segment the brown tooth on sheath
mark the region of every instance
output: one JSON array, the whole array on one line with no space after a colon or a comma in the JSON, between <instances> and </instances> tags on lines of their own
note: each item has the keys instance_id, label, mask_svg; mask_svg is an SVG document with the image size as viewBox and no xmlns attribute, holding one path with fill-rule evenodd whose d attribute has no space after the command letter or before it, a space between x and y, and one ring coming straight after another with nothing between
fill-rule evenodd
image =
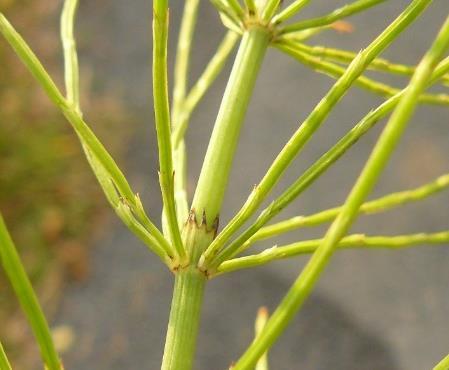
<instances>
[{"instance_id":1,"label":"brown tooth on sheath","mask_svg":"<svg viewBox=\"0 0 449 370\"><path fill-rule=\"evenodd\" d=\"M200 226L207 226L207 222L205 209L203 209L202 218Z\"/></svg>"},{"instance_id":2,"label":"brown tooth on sheath","mask_svg":"<svg viewBox=\"0 0 449 370\"><path fill-rule=\"evenodd\" d=\"M187 218L187 223L195 223L196 225L196 217L195 210L192 208L189 213L188 220Z\"/></svg>"},{"instance_id":3,"label":"brown tooth on sheath","mask_svg":"<svg viewBox=\"0 0 449 370\"><path fill-rule=\"evenodd\" d=\"M214 220L214 221L212 225L212 229L214 232L214 239L217 234L218 229L219 225L219 217L217 214L217 216Z\"/></svg>"}]
</instances>

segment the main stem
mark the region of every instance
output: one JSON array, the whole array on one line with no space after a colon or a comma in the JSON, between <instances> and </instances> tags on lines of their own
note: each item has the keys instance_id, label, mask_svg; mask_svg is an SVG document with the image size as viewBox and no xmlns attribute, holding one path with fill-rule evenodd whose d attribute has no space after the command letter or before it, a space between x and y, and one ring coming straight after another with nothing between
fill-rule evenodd
<instances>
[{"instance_id":1,"label":"main stem","mask_svg":"<svg viewBox=\"0 0 449 370\"><path fill-rule=\"evenodd\" d=\"M207 279L206 275L198 269L197 264L202 251L210 244L214 237L216 230L207 228L205 223L202 220L199 224L193 212L192 211L183 229L182 235L184 244L191 261L189 266L185 268L180 268L176 273L174 289L167 333L162 366L161 370L188 370L192 369L195 353L197 333L199 328L200 316L205 284Z\"/></svg>"},{"instance_id":2,"label":"main stem","mask_svg":"<svg viewBox=\"0 0 449 370\"><path fill-rule=\"evenodd\" d=\"M189 269L181 271L176 274L174 290L163 359L162 370L188 370L192 368L196 344L196 339L199 327L200 315L206 279L205 275L195 268L189 268Z\"/></svg>"},{"instance_id":3,"label":"main stem","mask_svg":"<svg viewBox=\"0 0 449 370\"><path fill-rule=\"evenodd\" d=\"M244 119L248 104L253 91L258 72L269 43L270 36L267 30L257 25L254 25L244 33L224 95L211 138L192 205L192 210L182 233L183 242L189 257L189 265L176 271L174 290L163 359L162 370L190 370L193 366L197 335L199 327L201 309L207 276L198 267L198 262L201 255L214 239L217 231L217 220L242 124Z\"/></svg>"},{"instance_id":4,"label":"main stem","mask_svg":"<svg viewBox=\"0 0 449 370\"><path fill-rule=\"evenodd\" d=\"M208 226L212 225L218 217L228 180L229 174L242 125L257 76L270 40L269 30L256 24L244 32L233 67L216 120L194 196L192 207L199 218L205 213Z\"/></svg>"}]
</instances>

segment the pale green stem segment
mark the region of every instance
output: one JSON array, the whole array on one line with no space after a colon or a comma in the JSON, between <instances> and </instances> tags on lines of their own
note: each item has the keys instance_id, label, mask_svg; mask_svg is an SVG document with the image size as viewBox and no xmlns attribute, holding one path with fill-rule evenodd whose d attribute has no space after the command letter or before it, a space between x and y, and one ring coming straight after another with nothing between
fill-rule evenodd
<instances>
[{"instance_id":1,"label":"pale green stem segment","mask_svg":"<svg viewBox=\"0 0 449 370\"><path fill-rule=\"evenodd\" d=\"M66 95L68 102L72 103L77 112L81 115L80 103L79 78L79 74L78 59L76 49L76 43L74 35L74 21L75 21L78 4L78 0L65 0L61 16L61 37L63 46L64 58L64 72L66 88Z\"/></svg>"},{"instance_id":2,"label":"pale green stem segment","mask_svg":"<svg viewBox=\"0 0 449 370\"><path fill-rule=\"evenodd\" d=\"M262 331L265 326L269 316L267 307L262 307L258 310L255 322L255 340L257 340L257 337ZM268 359L268 354L266 351L258 360L256 365L255 370L269 370Z\"/></svg>"},{"instance_id":3,"label":"pale green stem segment","mask_svg":"<svg viewBox=\"0 0 449 370\"><path fill-rule=\"evenodd\" d=\"M32 329L39 346L42 358L48 370L62 370L63 368L53 342L48 324L46 320L37 298L9 233L3 219L0 213L0 256L2 265L19 301L23 311Z\"/></svg>"},{"instance_id":4,"label":"pale green stem segment","mask_svg":"<svg viewBox=\"0 0 449 370\"><path fill-rule=\"evenodd\" d=\"M172 301L162 366L160 370L190 370L193 365L197 336L199 324L205 284L206 280L205 276L196 269L191 269L178 272L175 276L175 283Z\"/></svg>"},{"instance_id":5,"label":"pale green stem segment","mask_svg":"<svg viewBox=\"0 0 449 370\"><path fill-rule=\"evenodd\" d=\"M387 0L359 0L354 2L337 9L330 13L326 15L316 18L306 20L302 21L286 26L279 31L280 34L284 34L298 31L322 26L331 24L337 21L363 11L369 8L379 4Z\"/></svg>"},{"instance_id":6,"label":"pale green stem segment","mask_svg":"<svg viewBox=\"0 0 449 370\"><path fill-rule=\"evenodd\" d=\"M254 189L242 207L208 248L200 262L205 268L218 265L223 259L210 263L211 260L237 230L251 217L274 186L279 180L285 170L324 121L330 112L364 71L370 63L376 57L401 34L404 29L424 10L431 0L415 0L407 7L405 11L386 28L367 48L360 52L345 72L332 87L326 95L317 105L280 152L260 182Z\"/></svg>"},{"instance_id":7,"label":"pale green stem segment","mask_svg":"<svg viewBox=\"0 0 449 370\"><path fill-rule=\"evenodd\" d=\"M182 125L184 112L184 105L186 97L190 59L194 31L197 19L199 4L199 0L186 0L185 3L178 39L177 49L175 63L173 97L172 122L172 136L179 132ZM174 175L174 195L177 213L178 227L181 229L188 216L187 176L187 166L185 142L182 135L177 143L172 140Z\"/></svg>"},{"instance_id":8,"label":"pale green stem segment","mask_svg":"<svg viewBox=\"0 0 449 370\"><path fill-rule=\"evenodd\" d=\"M225 0L210 0L219 13L221 19L225 26L237 32L241 32L241 27L242 23L240 18Z\"/></svg>"},{"instance_id":9,"label":"pale green stem segment","mask_svg":"<svg viewBox=\"0 0 449 370\"><path fill-rule=\"evenodd\" d=\"M448 370L449 368L449 355L448 355L440 361L433 369L434 370Z\"/></svg>"},{"instance_id":10,"label":"pale green stem segment","mask_svg":"<svg viewBox=\"0 0 449 370\"><path fill-rule=\"evenodd\" d=\"M140 201L134 194L123 174L109 154L82 118L79 110L75 109L73 102L66 101L38 59L20 35L14 29L4 16L0 12L0 31L32 74L40 84L52 102L60 109L74 129L81 142L91 166L111 205L116 209L120 199L125 202L132 208L133 212L163 248L169 253L171 247L160 232L147 217ZM74 64L70 64L68 76L67 83L68 91L71 91L75 101L78 95L76 94L77 88L73 89L72 73L78 71ZM74 53L75 48L65 48L66 52ZM68 61L72 61L77 57L68 55ZM73 19L66 18L66 21L73 22Z\"/></svg>"},{"instance_id":11,"label":"pale green stem segment","mask_svg":"<svg viewBox=\"0 0 449 370\"><path fill-rule=\"evenodd\" d=\"M222 70L239 37L239 35L232 31L228 31L218 47L214 55L209 62L201 75L186 97L185 97L179 117L179 122L175 126L173 134L173 144L176 149L183 139L188 126L191 115L205 94Z\"/></svg>"},{"instance_id":12,"label":"pale green stem segment","mask_svg":"<svg viewBox=\"0 0 449 370\"><path fill-rule=\"evenodd\" d=\"M238 0L226 0L227 2L234 12L239 18L243 18L244 14L244 11Z\"/></svg>"},{"instance_id":13,"label":"pale green stem segment","mask_svg":"<svg viewBox=\"0 0 449 370\"><path fill-rule=\"evenodd\" d=\"M261 17L263 21L267 22L271 20L278 9L280 5L281 1L282 0L266 0L266 3L262 11Z\"/></svg>"},{"instance_id":14,"label":"pale green stem segment","mask_svg":"<svg viewBox=\"0 0 449 370\"><path fill-rule=\"evenodd\" d=\"M215 230L210 230L204 222L198 223L196 218L193 212L191 212L182 232L184 244L190 259L190 265L177 271L175 275L175 283L163 358L162 370L188 370L192 369L194 360L197 334L199 329L200 317L205 285L207 278L197 267L197 262L201 253L214 237Z\"/></svg>"},{"instance_id":15,"label":"pale green stem segment","mask_svg":"<svg viewBox=\"0 0 449 370\"><path fill-rule=\"evenodd\" d=\"M343 75L345 71L345 68L334 63L321 60L321 59L310 54L307 46L287 40L280 39L275 45L278 49L291 56L301 63L311 68L316 71L337 79ZM355 84L362 88L379 95L388 98L397 94L401 89L395 88L383 83L381 83L365 76L361 76L356 80ZM445 94L424 94L420 97L419 101L423 103L449 106L449 95Z\"/></svg>"},{"instance_id":16,"label":"pale green stem segment","mask_svg":"<svg viewBox=\"0 0 449 370\"><path fill-rule=\"evenodd\" d=\"M253 91L257 75L269 43L269 35L264 28L254 27L244 33L222 101L214 127L196 189L192 206L199 219L205 214L208 226L211 226L218 218L238 139L249 101Z\"/></svg>"},{"instance_id":17,"label":"pale green stem segment","mask_svg":"<svg viewBox=\"0 0 449 370\"><path fill-rule=\"evenodd\" d=\"M427 198L444 190L449 187L449 174L446 174L431 182L414 189L392 193L387 195L367 202L362 205L359 210L359 214L368 215L383 212L396 207L401 206ZM263 240L269 238L304 227L310 227L319 225L334 220L338 215L342 208L341 206L322 211L306 216L297 216L262 228L257 232L242 245L235 254L239 254L257 241Z\"/></svg>"},{"instance_id":18,"label":"pale green stem segment","mask_svg":"<svg viewBox=\"0 0 449 370\"><path fill-rule=\"evenodd\" d=\"M255 15L257 12L257 8L255 0L244 0L245 5L247 10L249 13L250 14Z\"/></svg>"},{"instance_id":19,"label":"pale green stem segment","mask_svg":"<svg viewBox=\"0 0 449 370\"><path fill-rule=\"evenodd\" d=\"M254 366L258 359L275 341L281 334L311 292L341 239L346 234L355 218L362 203L372 189L398 143L417 104L420 95L427 86L433 70L449 47L449 17L448 17L432 46L420 62L407 90L391 117L374 148L372 153L348 197L341 212L329 229L324 238L297 279L267 323L257 342L252 343L237 363L235 369L238 370L249 369Z\"/></svg>"},{"instance_id":20,"label":"pale green stem segment","mask_svg":"<svg viewBox=\"0 0 449 370\"><path fill-rule=\"evenodd\" d=\"M173 244L181 264L185 263L187 258L180 234L176 212L174 196L174 174L172 154L170 116L168 98L167 65L168 20L168 0L155 0L153 3L153 96L159 155L159 160L160 170L159 177L165 213L170 239Z\"/></svg>"},{"instance_id":21,"label":"pale green stem segment","mask_svg":"<svg viewBox=\"0 0 449 370\"><path fill-rule=\"evenodd\" d=\"M340 63L347 64L351 62L357 55L357 53L347 50L337 49L319 45L310 46L310 45L301 44L300 47L304 52L317 57ZM412 76L417 66L399 64L383 58L375 58L368 67L369 70L383 72L406 76ZM449 84L449 75L445 75L441 77L441 81L445 84Z\"/></svg>"},{"instance_id":22,"label":"pale green stem segment","mask_svg":"<svg viewBox=\"0 0 449 370\"><path fill-rule=\"evenodd\" d=\"M0 343L0 370L12 370L11 366L3 347L1 341Z\"/></svg>"},{"instance_id":23,"label":"pale green stem segment","mask_svg":"<svg viewBox=\"0 0 449 370\"><path fill-rule=\"evenodd\" d=\"M348 149L352 146L367 132L373 127L392 110L396 106L407 89L404 89L398 94L386 101L377 108L369 113L360 121L328 151L323 155L310 167L286 190L266 208L262 211L254 223L249 227L226 248L219 255L219 261L223 261L236 255L241 249L246 247L246 241L270 220L295 199L304 191L331 166L340 158L345 154ZM430 84L435 83L438 79L449 71L449 57L439 64L438 68L434 72Z\"/></svg>"},{"instance_id":24,"label":"pale green stem segment","mask_svg":"<svg viewBox=\"0 0 449 370\"><path fill-rule=\"evenodd\" d=\"M296 0L288 6L278 14L272 18L272 23L277 24L278 24L287 20L300 12L302 8L309 4L312 0Z\"/></svg>"},{"instance_id":25,"label":"pale green stem segment","mask_svg":"<svg viewBox=\"0 0 449 370\"><path fill-rule=\"evenodd\" d=\"M144 213L139 199L136 199L136 208L140 209L137 213L143 213L144 222L148 225L148 230L138 221L126 201L120 199L114 186L114 182L109 176L107 171L82 140L82 147L94 173L103 189L108 200L114 209L116 213L128 227L132 231L146 244L148 248L161 258L164 263L171 268L173 256L169 256L171 248L153 224L149 221ZM76 43L74 35L74 26L78 1L76 0L66 0L63 7L63 11L61 17L61 36L64 53L64 73L67 98L68 103L72 105L81 118L82 112L80 103L79 70Z\"/></svg>"},{"instance_id":26,"label":"pale green stem segment","mask_svg":"<svg viewBox=\"0 0 449 370\"><path fill-rule=\"evenodd\" d=\"M408 235L392 236L367 236L363 234L355 234L345 237L338 242L337 249L349 249L353 248L370 249L381 249L379 248L394 249L408 248L418 245L428 245L449 244L449 231L445 231L431 234L421 233ZM276 246L265 250L259 254L240 257L223 262L217 269L218 274L263 265L276 260L290 258L300 255L314 253L323 242L323 239L310 240L302 241L283 246Z\"/></svg>"}]
</instances>

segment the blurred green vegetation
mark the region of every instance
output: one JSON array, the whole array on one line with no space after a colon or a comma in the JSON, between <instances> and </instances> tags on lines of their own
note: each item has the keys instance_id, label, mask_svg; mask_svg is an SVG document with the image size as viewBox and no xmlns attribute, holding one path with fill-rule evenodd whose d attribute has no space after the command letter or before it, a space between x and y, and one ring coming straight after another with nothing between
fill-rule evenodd
<instances>
[{"instance_id":1,"label":"blurred green vegetation","mask_svg":"<svg viewBox=\"0 0 449 370\"><path fill-rule=\"evenodd\" d=\"M86 279L88 272L88 250L93 233L98 227L107 205L82 153L77 139L60 113L54 108L5 42L0 39L0 206L30 276L48 313L54 312L64 283L67 279ZM27 1L0 0L0 7L37 53L59 83L62 79L62 56L57 26L61 2L56 0ZM89 122L100 122L96 132L118 158L128 140L121 124L125 119L125 114L115 94L90 94L89 79L84 78L82 82L83 107ZM0 336L6 343L13 355L20 350L21 356L29 345L30 336L2 270L0 280ZM91 75L88 70L81 69L82 77Z\"/></svg>"}]
</instances>

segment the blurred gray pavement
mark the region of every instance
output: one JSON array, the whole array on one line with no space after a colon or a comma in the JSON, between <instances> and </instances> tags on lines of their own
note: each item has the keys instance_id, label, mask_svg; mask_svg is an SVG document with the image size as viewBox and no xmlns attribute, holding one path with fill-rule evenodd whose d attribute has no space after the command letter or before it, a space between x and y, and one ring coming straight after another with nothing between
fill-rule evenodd
<instances>
[{"instance_id":1,"label":"blurred gray pavement","mask_svg":"<svg viewBox=\"0 0 449 370\"><path fill-rule=\"evenodd\" d=\"M311 298L270 354L271 370L427 370L449 352L449 249L445 246L395 251L343 251L336 255ZM172 279L158 261L111 214L108 228L94 246L91 278L86 283L69 285L54 325L71 325L76 335L75 346L63 356L68 370L159 369L171 296ZM159 219L161 206L157 177L157 150L151 103L151 1L109 1L81 2L79 31L82 64L93 70L93 84L96 89L120 89L128 107L139 119L124 124L137 127L137 133L129 150L126 168L134 188L140 192L153 219ZM313 73L275 50L270 50L264 63L247 116L221 217L222 225L233 215L292 133L333 83L328 77ZM259 306L266 305L272 310L291 284L305 261L303 257L252 270L234 273L211 282L207 288L195 369L206 370L224 369L241 354L252 338L254 316ZM372 196L420 185L449 170L449 116L447 108L422 106L417 112L400 146ZM309 190L283 213L281 218L313 212L342 203L381 130L380 124ZM368 111L381 101L376 97L357 88L348 94L291 167L273 194L278 194ZM411 205L384 215L364 217L352 229L373 234L399 234L417 231L437 231L449 228L449 196L447 192L418 205ZM229 70L229 65L194 115L187 135L190 191L192 195ZM359 50L377 35L409 1L391 0L365 14L351 18L356 31L343 35L328 31L310 42ZM449 10L448 0L435 0L424 16L383 55L399 62L418 62ZM192 81L199 75L224 32L213 7L203 0L195 42ZM317 16L342 5L344 1L314 0L303 16ZM182 3L171 1L171 57L174 50ZM276 241L278 243L320 236L325 228L294 233ZM387 82L403 86L404 79L381 76Z\"/></svg>"}]
</instances>

